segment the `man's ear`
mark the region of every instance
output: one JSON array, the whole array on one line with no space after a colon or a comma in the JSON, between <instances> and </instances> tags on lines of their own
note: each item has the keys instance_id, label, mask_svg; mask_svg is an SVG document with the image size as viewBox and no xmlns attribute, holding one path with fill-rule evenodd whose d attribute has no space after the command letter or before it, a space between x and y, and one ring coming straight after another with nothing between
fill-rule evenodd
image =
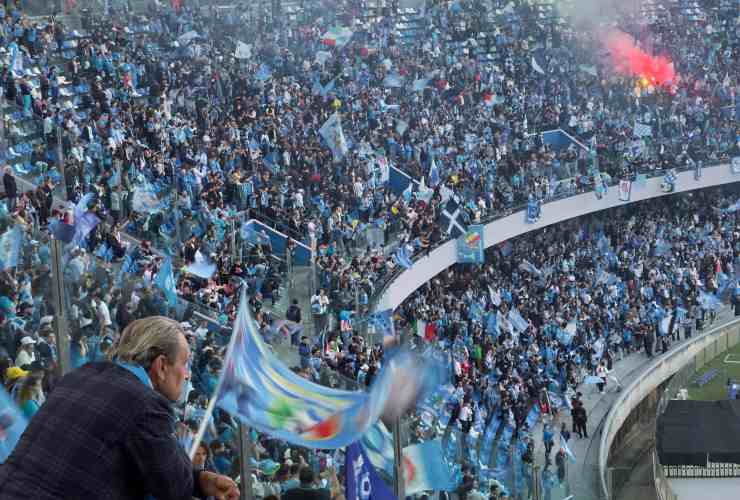
<instances>
[{"instance_id":1,"label":"man's ear","mask_svg":"<svg viewBox=\"0 0 740 500\"><path fill-rule=\"evenodd\" d=\"M166 360L165 354L160 354L153 360L150 366L149 373L151 379L153 383L156 381L160 381L164 379L164 375Z\"/></svg>"}]
</instances>

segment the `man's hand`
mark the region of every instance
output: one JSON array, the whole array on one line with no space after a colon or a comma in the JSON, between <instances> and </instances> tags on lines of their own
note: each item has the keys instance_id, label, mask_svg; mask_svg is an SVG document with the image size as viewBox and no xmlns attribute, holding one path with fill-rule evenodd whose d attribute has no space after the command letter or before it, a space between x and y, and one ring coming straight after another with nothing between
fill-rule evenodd
<instances>
[{"instance_id":1,"label":"man's hand","mask_svg":"<svg viewBox=\"0 0 740 500\"><path fill-rule=\"evenodd\" d=\"M217 474L210 472L202 471L199 476L201 491L207 496L211 496L218 500L238 500L240 496L239 490L235 482L227 476Z\"/></svg>"}]
</instances>

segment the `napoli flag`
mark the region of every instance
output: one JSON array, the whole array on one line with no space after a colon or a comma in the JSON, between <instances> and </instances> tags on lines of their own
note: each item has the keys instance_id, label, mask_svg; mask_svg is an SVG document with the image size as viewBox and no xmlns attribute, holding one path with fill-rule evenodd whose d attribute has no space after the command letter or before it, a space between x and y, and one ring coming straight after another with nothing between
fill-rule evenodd
<instances>
[{"instance_id":1,"label":"napoli flag","mask_svg":"<svg viewBox=\"0 0 740 500\"><path fill-rule=\"evenodd\" d=\"M407 496L424 491L434 490L439 491L453 491L457 485L453 477L451 469L444 457L441 440L434 440L420 443L403 448L403 455L404 478L405 486L404 491Z\"/></svg>"},{"instance_id":2,"label":"napoli flag","mask_svg":"<svg viewBox=\"0 0 740 500\"><path fill-rule=\"evenodd\" d=\"M407 353L400 353L387 360L368 392L339 390L325 387L307 380L294 372L273 354L265 343L247 307L246 293L243 289L239 309L220 380L215 396L218 406L256 430L297 446L318 449L335 449L347 446L359 440L381 418L397 418L415 404L417 398L436 388L444 373L444 368L433 362Z\"/></svg>"},{"instance_id":3,"label":"napoli flag","mask_svg":"<svg viewBox=\"0 0 740 500\"><path fill-rule=\"evenodd\" d=\"M361 446L357 443L353 443L346 448L345 455L345 494L346 500L395 500L395 496L388 486L377 473Z\"/></svg>"},{"instance_id":4,"label":"napoli flag","mask_svg":"<svg viewBox=\"0 0 740 500\"><path fill-rule=\"evenodd\" d=\"M18 408L3 388L0 388L0 463L4 463L14 448L27 425L27 421Z\"/></svg>"},{"instance_id":5,"label":"napoli flag","mask_svg":"<svg viewBox=\"0 0 740 500\"><path fill-rule=\"evenodd\" d=\"M342 127L339 115L336 112L331 115L320 129L319 133L324 140L334 156L335 160L341 159L349 150L345 136Z\"/></svg>"}]
</instances>

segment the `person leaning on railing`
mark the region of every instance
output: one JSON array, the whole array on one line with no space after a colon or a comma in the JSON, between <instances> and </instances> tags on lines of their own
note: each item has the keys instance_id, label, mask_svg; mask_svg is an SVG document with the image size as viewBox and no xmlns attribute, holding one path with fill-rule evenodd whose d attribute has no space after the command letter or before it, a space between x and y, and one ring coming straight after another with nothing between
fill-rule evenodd
<instances>
[{"instance_id":1,"label":"person leaning on railing","mask_svg":"<svg viewBox=\"0 0 740 500\"><path fill-rule=\"evenodd\" d=\"M179 322L163 317L155 316L134 321L125 328L118 343L111 351L111 361L89 363L73 371L60 380L29 424L10 457L0 467L0 500L27 499L48 500L104 498L108 500L127 499L189 500L193 497L214 497L221 500L239 499L238 487L229 477L195 469L177 438L172 403L179 399L189 377L190 349Z\"/></svg>"}]
</instances>

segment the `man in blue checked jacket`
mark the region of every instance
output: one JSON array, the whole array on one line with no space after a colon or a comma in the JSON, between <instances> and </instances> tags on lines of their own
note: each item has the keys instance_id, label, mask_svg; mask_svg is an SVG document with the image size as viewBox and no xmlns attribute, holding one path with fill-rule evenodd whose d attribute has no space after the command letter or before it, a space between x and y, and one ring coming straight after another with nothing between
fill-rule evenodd
<instances>
[{"instance_id":1,"label":"man in blue checked jacket","mask_svg":"<svg viewBox=\"0 0 740 500\"><path fill-rule=\"evenodd\" d=\"M178 442L172 403L179 399L189 377L190 349L180 326L176 321L163 317L155 316L134 321L127 326L112 353L111 362L89 363L63 377L28 426L13 452L0 467L0 500L30 499L41 500L138 499L189 500L193 497L214 497L220 500L239 499L238 487L230 478L210 472L195 470L186 452Z\"/></svg>"}]
</instances>

